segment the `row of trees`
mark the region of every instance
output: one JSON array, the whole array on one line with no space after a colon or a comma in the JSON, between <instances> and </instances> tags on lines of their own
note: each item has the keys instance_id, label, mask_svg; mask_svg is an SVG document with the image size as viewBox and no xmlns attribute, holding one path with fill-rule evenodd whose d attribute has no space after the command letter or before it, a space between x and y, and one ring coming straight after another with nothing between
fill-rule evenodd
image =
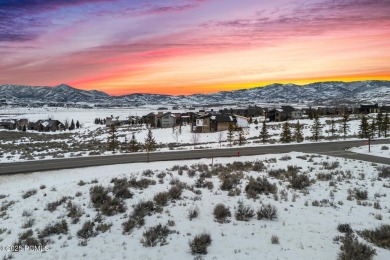
<instances>
[{"instance_id":1,"label":"row of trees","mask_svg":"<svg viewBox=\"0 0 390 260\"><path fill-rule=\"evenodd\" d=\"M128 151L132 152L136 152L142 149L147 150L148 160L149 163L149 152L154 150L156 145L156 142L154 137L153 136L151 129L149 129L146 137L144 141L144 143L141 143L136 140L135 133L132 134L132 138L128 142L126 137L124 147ZM115 125L111 125L109 132L108 143L108 149L113 152L120 147L120 143L118 140L117 128Z\"/></svg>"},{"instance_id":2,"label":"row of trees","mask_svg":"<svg viewBox=\"0 0 390 260\"><path fill-rule=\"evenodd\" d=\"M302 126L298 120L296 124L292 125L287 121L282 125L282 129L279 141L283 143L289 143L294 141L299 143L303 141L304 137L302 131ZM317 141L321 138L322 134L322 130L323 126L320 121L318 115L315 115L313 124L311 128L311 135L312 133L311 139ZM347 135L350 127L348 123L349 119L349 114L344 114L340 123L339 129L343 133L344 139ZM263 143L267 143L269 141L270 135L268 131L268 127L265 121L263 121L262 127L260 131L260 136L259 134L260 139ZM338 131L336 127L336 123L334 119L330 123L330 127L329 132L333 138L336 132ZM292 127L294 128L294 132L292 131Z\"/></svg>"},{"instance_id":3,"label":"row of trees","mask_svg":"<svg viewBox=\"0 0 390 260\"><path fill-rule=\"evenodd\" d=\"M384 116L383 113L378 113L375 119L372 119L370 123L367 118L364 114L361 118L360 124L359 127L359 137L368 139L369 138L373 138L377 136L382 138L382 136L387 137L388 135L389 130L390 126L390 121L388 113L387 112Z\"/></svg>"}]
</instances>

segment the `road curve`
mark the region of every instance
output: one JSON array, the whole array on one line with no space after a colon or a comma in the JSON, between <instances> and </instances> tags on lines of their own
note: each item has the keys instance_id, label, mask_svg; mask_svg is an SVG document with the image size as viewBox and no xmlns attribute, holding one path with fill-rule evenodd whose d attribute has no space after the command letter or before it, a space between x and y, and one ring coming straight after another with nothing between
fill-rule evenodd
<instances>
[{"instance_id":1,"label":"road curve","mask_svg":"<svg viewBox=\"0 0 390 260\"><path fill-rule=\"evenodd\" d=\"M157 161L180 160L195 159L217 157L231 157L239 155L241 156L284 153L293 152L315 153L365 161L390 165L390 158L386 158L354 153L345 150L351 147L361 146L365 144L365 140L359 140L355 141L343 141L299 144L277 145L246 147L236 147L220 149L192 150L183 151L155 152L150 153L150 161ZM58 159L43 160L8 163L0 163L0 175L27 173L42 171L87 167L118 164L144 162L148 162L146 153L135 153L133 154L127 154L103 156L77 157ZM377 139L374 144L390 144L390 139Z\"/></svg>"}]
</instances>

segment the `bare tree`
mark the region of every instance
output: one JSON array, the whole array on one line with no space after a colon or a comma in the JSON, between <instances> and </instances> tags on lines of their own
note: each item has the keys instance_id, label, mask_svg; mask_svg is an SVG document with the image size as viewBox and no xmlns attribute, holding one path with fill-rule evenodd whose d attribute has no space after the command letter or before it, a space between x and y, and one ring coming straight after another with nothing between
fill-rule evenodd
<instances>
[{"instance_id":1,"label":"bare tree","mask_svg":"<svg viewBox=\"0 0 390 260\"><path fill-rule=\"evenodd\" d=\"M200 142L200 134L198 133L193 133L192 136L191 140L194 145L194 146Z\"/></svg>"},{"instance_id":2,"label":"bare tree","mask_svg":"<svg viewBox=\"0 0 390 260\"><path fill-rule=\"evenodd\" d=\"M218 141L220 145L221 148L221 144L224 139L224 133L223 132L219 132L218 135Z\"/></svg>"},{"instance_id":3,"label":"bare tree","mask_svg":"<svg viewBox=\"0 0 390 260\"><path fill-rule=\"evenodd\" d=\"M144 146L147 152L147 161L149 164L150 160L150 151L155 149L156 142L153 136L151 129L149 128L147 136L145 139L145 143Z\"/></svg>"}]
</instances>

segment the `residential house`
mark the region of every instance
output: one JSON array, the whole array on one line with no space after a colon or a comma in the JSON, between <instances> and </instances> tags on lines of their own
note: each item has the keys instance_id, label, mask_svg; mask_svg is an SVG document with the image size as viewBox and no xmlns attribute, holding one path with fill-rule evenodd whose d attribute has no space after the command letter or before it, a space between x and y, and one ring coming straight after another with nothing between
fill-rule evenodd
<instances>
[{"instance_id":1,"label":"residential house","mask_svg":"<svg viewBox=\"0 0 390 260\"><path fill-rule=\"evenodd\" d=\"M213 132L224 131L229 129L230 124L231 124L235 127L236 122L234 117L230 115L226 115L218 114L210 117L210 131Z\"/></svg>"},{"instance_id":2,"label":"residential house","mask_svg":"<svg viewBox=\"0 0 390 260\"><path fill-rule=\"evenodd\" d=\"M156 117L156 126L159 128L170 128L176 126L176 116L170 112L164 113L159 112Z\"/></svg>"},{"instance_id":3,"label":"residential house","mask_svg":"<svg viewBox=\"0 0 390 260\"><path fill-rule=\"evenodd\" d=\"M31 130L43 132L56 131L61 130L65 130L65 127L63 123L58 120L54 120L48 119L50 120L39 120L36 122L35 123L31 122L26 126L28 126L28 130Z\"/></svg>"},{"instance_id":4,"label":"residential house","mask_svg":"<svg viewBox=\"0 0 390 260\"><path fill-rule=\"evenodd\" d=\"M379 111L379 107L377 103L375 104L364 104L360 106L359 113L367 114L370 113L378 113Z\"/></svg>"},{"instance_id":5,"label":"residential house","mask_svg":"<svg viewBox=\"0 0 390 260\"><path fill-rule=\"evenodd\" d=\"M19 119L17 122L17 126L18 130L23 130L23 128L28 129L29 120L27 119Z\"/></svg>"},{"instance_id":6,"label":"residential house","mask_svg":"<svg viewBox=\"0 0 390 260\"><path fill-rule=\"evenodd\" d=\"M15 120L11 119L5 119L1 121L0 122L0 129L15 130L16 128L16 124Z\"/></svg>"},{"instance_id":7,"label":"residential house","mask_svg":"<svg viewBox=\"0 0 390 260\"><path fill-rule=\"evenodd\" d=\"M197 133L207 133L211 132L210 124L211 120L211 115L209 114L201 113L203 114L198 114L195 116L195 120L192 125L192 132Z\"/></svg>"}]
</instances>

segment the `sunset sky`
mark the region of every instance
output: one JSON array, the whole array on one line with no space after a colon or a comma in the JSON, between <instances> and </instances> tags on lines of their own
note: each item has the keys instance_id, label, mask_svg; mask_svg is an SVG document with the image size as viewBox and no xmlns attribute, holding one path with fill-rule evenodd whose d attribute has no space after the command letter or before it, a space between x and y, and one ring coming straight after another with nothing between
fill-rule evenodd
<instances>
[{"instance_id":1,"label":"sunset sky","mask_svg":"<svg viewBox=\"0 0 390 260\"><path fill-rule=\"evenodd\" d=\"M301 84L318 81L341 80L345 81L375 79L390 79L390 0L163 0L82 0L52 1L32 0L6 1L0 0L0 84L14 84L52 86L65 83L77 88L88 90L97 89L113 95L136 93L195 94L254 87L276 82Z\"/></svg>"}]
</instances>

